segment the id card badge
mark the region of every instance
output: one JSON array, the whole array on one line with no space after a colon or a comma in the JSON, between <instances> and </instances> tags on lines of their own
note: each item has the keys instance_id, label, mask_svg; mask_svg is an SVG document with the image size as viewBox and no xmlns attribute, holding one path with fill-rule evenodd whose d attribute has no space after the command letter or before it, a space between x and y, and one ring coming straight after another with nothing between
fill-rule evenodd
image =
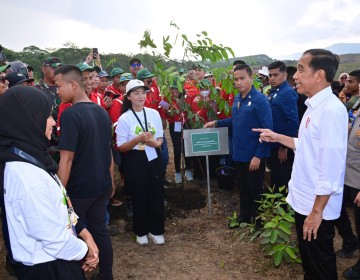
<instances>
[{"instance_id":1,"label":"id card badge","mask_svg":"<svg viewBox=\"0 0 360 280\"><path fill-rule=\"evenodd\" d=\"M174 132L181 132L182 130L182 126L181 122L175 122L174 125Z\"/></svg>"}]
</instances>

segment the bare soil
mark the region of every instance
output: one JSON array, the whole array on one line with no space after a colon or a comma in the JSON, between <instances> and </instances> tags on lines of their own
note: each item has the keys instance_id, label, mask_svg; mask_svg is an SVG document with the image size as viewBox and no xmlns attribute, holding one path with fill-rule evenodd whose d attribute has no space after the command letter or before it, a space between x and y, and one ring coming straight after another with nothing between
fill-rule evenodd
<instances>
[{"instance_id":1,"label":"bare soil","mask_svg":"<svg viewBox=\"0 0 360 280\"><path fill-rule=\"evenodd\" d=\"M119 207L110 207L111 225L116 226L120 229L120 233L112 237L114 253L114 263L113 270L115 279L134 279L138 280L153 279L193 279L206 280L219 279L223 280L232 279L295 279L303 279L302 266L297 264L285 264L278 268L274 267L269 257L265 256L258 241L251 243L239 240L234 234L234 230L229 230L227 224L227 217L239 209L238 189L228 190L219 189L216 180L211 180L212 213L208 216L206 181L185 182L184 186L174 184L166 189L166 197L168 204L166 208L166 244L161 246L150 243L146 246L140 246L134 242L135 237L131 230L132 226L126 215L126 209L125 204ZM359 257L359 252L351 259L337 259L339 279L343 279L341 273L348 267L356 263ZM9 276L5 268L5 260L4 248L0 252L0 279L16 279ZM172 158L171 140L168 139L170 158L167 174L167 178L173 181L174 173ZM341 249L342 241L340 237L336 235L335 242L335 250ZM119 198L123 200L123 188L119 187L117 194ZM121 181L117 176L118 187ZM350 214L352 220L354 215Z\"/></svg>"}]
</instances>

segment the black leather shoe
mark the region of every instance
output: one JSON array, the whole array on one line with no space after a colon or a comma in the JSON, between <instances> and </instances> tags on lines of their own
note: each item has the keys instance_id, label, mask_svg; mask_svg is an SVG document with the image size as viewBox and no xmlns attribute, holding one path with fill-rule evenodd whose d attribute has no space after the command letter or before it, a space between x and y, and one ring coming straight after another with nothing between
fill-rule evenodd
<instances>
[{"instance_id":1,"label":"black leather shoe","mask_svg":"<svg viewBox=\"0 0 360 280\"><path fill-rule=\"evenodd\" d=\"M351 258L354 254L354 252L359 248L358 239L355 237L349 240L344 240L342 248L336 252L336 255L342 258Z\"/></svg>"},{"instance_id":2,"label":"black leather shoe","mask_svg":"<svg viewBox=\"0 0 360 280\"><path fill-rule=\"evenodd\" d=\"M360 280L360 259L355 265L345 270L343 273L344 278L347 279L356 280Z\"/></svg>"}]
</instances>

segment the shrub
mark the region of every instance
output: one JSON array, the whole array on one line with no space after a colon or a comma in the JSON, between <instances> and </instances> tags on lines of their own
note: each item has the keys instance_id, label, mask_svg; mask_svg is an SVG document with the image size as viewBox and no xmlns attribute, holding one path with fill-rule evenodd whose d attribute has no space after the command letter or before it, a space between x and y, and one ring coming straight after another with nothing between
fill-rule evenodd
<instances>
[{"instance_id":1,"label":"shrub","mask_svg":"<svg viewBox=\"0 0 360 280\"><path fill-rule=\"evenodd\" d=\"M273 188L269 188L269 192L262 194L262 197L260 201L259 214L255 219L254 224L243 223L239 224L237 221L237 216L236 212L229 218L229 224L230 228L240 228L235 232L243 240L246 236L250 242L251 242L258 238L260 239L260 243L263 250L267 255L271 256L274 264L277 267L281 265L283 261L290 263L301 263L301 260L299 256L296 239L292 238L292 229L295 223L294 212L290 206L286 203L284 194L288 191L283 187L279 188L279 193L275 193Z\"/></svg>"}]
</instances>

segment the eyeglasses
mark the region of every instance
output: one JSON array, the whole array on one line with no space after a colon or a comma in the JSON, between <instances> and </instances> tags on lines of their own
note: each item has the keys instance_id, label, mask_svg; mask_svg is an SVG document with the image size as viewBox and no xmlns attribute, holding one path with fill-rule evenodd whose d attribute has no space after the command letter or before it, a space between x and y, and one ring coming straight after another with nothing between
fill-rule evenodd
<instances>
[{"instance_id":1,"label":"eyeglasses","mask_svg":"<svg viewBox=\"0 0 360 280\"><path fill-rule=\"evenodd\" d=\"M5 83L6 79L7 81L6 77L2 76L4 77L0 77L0 82Z\"/></svg>"},{"instance_id":2,"label":"eyeglasses","mask_svg":"<svg viewBox=\"0 0 360 280\"><path fill-rule=\"evenodd\" d=\"M140 63L135 63L131 64L131 67L133 68L137 67L141 67L142 64Z\"/></svg>"},{"instance_id":3,"label":"eyeglasses","mask_svg":"<svg viewBox=\"0 0 360 280\"><path fill-rule=\"evenodd\" d=\"M348 77L345 76L341 77L341 79L348 79L346 78Z\"/></svg>"},{"instance_id":4,"label":"eyeglasses","mask_svg":"<svg viewBox=\"0 0 360 280\"><path fill-rule=\"evenodd\" d=\"M125 76L121 76L120 78L120 82L131 80L133 79L133 76L132 75L129 75Z\"/></svg>"}]
</instances>

